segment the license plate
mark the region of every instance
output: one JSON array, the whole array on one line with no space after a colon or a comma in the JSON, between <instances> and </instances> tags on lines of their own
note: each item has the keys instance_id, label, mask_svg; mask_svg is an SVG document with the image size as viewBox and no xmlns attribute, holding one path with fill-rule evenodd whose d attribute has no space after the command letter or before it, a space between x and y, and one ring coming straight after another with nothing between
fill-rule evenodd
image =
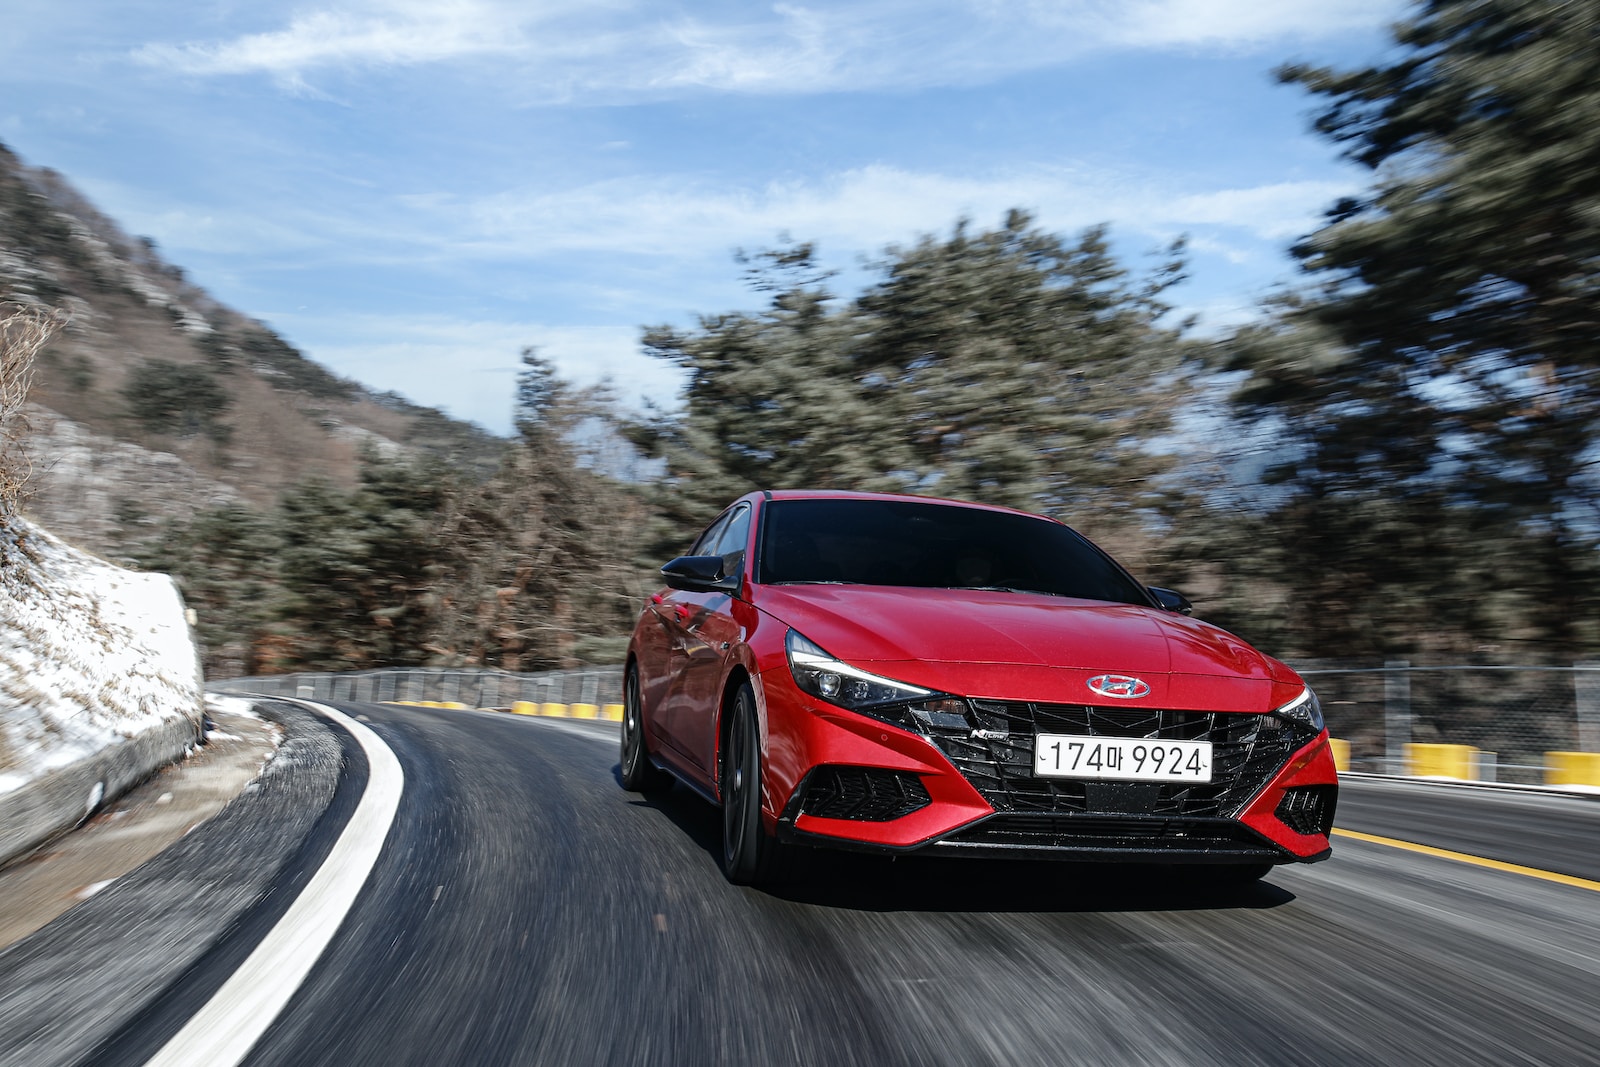
<instances>
[{"instance_id":1,"label":"license plate","mask_svg":"<svg viewBox=\"0 0 1600 1067\"><path fill-rule=\"evenodd\" d=\"M1212 743L1205 741L1181 741L1040 734L1035 740L1035 776L1125 781L1167 781L1209 783L1212 778Z\"/></svg>"}]
</instances>

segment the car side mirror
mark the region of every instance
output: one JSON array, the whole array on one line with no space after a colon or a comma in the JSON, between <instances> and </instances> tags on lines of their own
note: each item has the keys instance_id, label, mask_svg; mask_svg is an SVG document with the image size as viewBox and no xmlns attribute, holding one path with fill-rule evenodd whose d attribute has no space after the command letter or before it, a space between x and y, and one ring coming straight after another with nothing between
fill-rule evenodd
<instances>
[{"instance_id":1,"label":"car side mirror","mask_svg":"<svg viewBox=\"0 0 1600 1067\"><path fill-rule=\"evenodd\" d=\"M722 592L732 595L737 593L740 587L740 575L723 575L724 558L717 555L687 556L675 558L660 568L661 576L671 588L696 592Z\"/></svg>"},{"instance_id":2,"label":"car side mirror","mask_svg":"<svg viewBox=\"0 0 1600 1067\"><path fill-rule=\"evenodd\" d=\"M1157 601L1162 608L1187 616L1192 615L1193 611L1193 605L1185 596L1174 590L1158 587L1148 587L1148 591Z\"/></svg>"}]
</instances>

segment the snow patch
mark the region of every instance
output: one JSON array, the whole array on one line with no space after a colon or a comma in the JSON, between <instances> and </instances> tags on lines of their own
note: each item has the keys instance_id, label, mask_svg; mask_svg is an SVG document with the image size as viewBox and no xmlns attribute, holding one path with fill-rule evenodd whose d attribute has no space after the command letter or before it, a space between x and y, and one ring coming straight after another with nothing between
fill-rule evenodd
<instances>
[{"instance_id":1,"label":"snow patch","mask_svg":"<svg viewBox=\"0 0 1600 1067\"><path fill-rule=\"evenodd\" d=\"M247 699L211 693L206 693L204 698L207 711L213 714L224 713L254 719L260 722L261 716L255 712L253 703Z\"/></svg>"},{"instance_id":2,"label":"snow patch","mask_svg":"<svg viewBox=\"0 0 1600 1067\"><path fill-rule=\"evenodd\" d=\"M11 792L50 770L66 766L181 717L200 725L203 680L178 591L169 576L124 570L70 546L28 522L18 519L0 530L0 793ZM104 782L87 797L90 811L104 799Z\"/></svg>"}]
</instances>

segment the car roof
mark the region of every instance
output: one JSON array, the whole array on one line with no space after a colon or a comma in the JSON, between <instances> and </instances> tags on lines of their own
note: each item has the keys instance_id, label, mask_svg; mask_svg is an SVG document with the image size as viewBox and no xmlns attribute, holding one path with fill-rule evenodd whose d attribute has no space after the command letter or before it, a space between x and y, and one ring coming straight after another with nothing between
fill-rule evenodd
<instances>
[{"instance_id":1,"label":"car roof","mask_svg":"<svg viewBox=\"0 0 1600 1067\"><path fill-rule=\"evenodd\" d=\"M781 489L762 491L754 495L773 500L876 500L945 505L1045 519L1049 521L1057 521L1049 517L1013 508L948 498L902 494L833 490Z\"/></svg>"}]
</instances>

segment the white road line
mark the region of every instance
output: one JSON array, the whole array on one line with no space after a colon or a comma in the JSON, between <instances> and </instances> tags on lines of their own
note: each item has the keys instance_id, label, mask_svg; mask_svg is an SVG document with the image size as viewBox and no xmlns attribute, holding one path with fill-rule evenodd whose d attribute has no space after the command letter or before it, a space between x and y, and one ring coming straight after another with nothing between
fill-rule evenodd
<instances>
[{"instance_id":1,"label":"white road line","mask_svg":"<svg viewBox=\"0 0 1600 1067\"><path fill-rule=\"evenodd\" d=\"M296 701L345 727L363 748L369 767L368 783L356 809L324 862L277 924L218 991L148 1063L146 1067L231 1067L241 1062L298 989L335 934L369 876L393 822L404 784L403 770L391 749L369 728L325 705Z\"/></svg>"}]
</instances>

